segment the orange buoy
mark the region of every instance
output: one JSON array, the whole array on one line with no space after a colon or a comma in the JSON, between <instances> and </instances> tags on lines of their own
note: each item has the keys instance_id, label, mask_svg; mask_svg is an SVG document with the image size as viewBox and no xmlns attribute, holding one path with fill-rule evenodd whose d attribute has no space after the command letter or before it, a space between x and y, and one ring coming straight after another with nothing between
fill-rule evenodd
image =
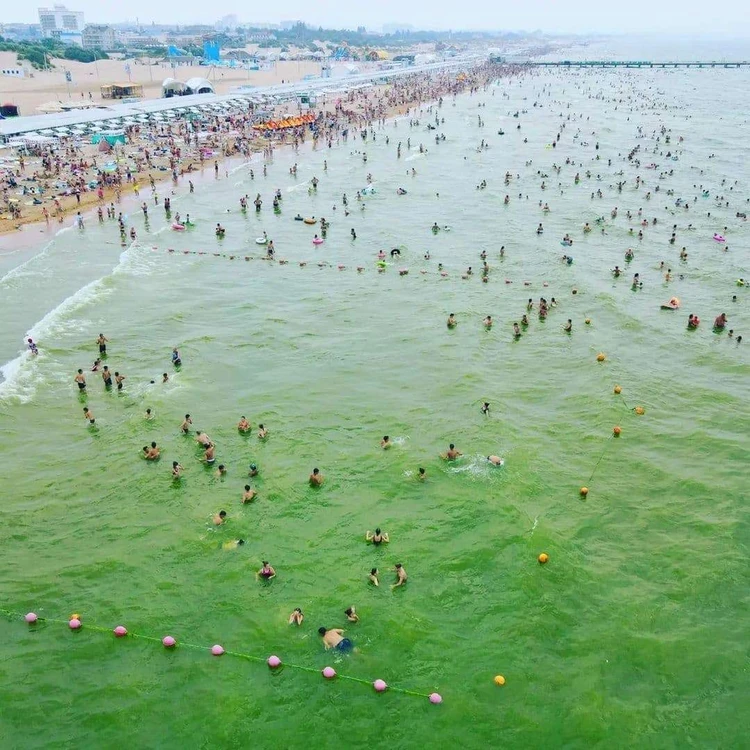
<instances>
[{"instance_id":1,"label":"orange buoy","mask_svg":"<svg viewBox=\"0 0 750 750\"><path fill-rule=\"evenodd\" d=\"M621 428L618 426L614 426L613 430L613 434L615 437L619 437L621 433Z\"/></svg>"},{"instance_id":2,"label":"orange buoy","mask_svg":"<svg viewBox=\"0 0 750 750\"><path fill-rule=\"evenodd\" d=\"M585 497L587 496L589 491L587 487L583 486L585 487L581 487L580 491L580 495L583 497Z\"/></svg>"},{"instance_id":3,"label":"orange buoy","mask_svg":"<svg viewBox=\"0 0 750 750\"><path fill-rule=\"evenodd\" d=\"M614 388L614 393L619 395L620 394L621 394L622 389L620 385L615 385Z\"/></svg>"},{"instance_id":4,"label":"orange buoy","mask_svg":"<svg viewBox=\"0 0 750 750\"><path fill-rule=\"evenodd\" d=\"M645 411L644 407L640 406L636 406L633 411L638 415L642 415L646 412Z\"/></svg>"},{"instance_id":5,"label":"orange buoy","mask_svg":"<svg viewBox=\"0 0 750 750\"><path fill-rule=\"evenodd\" d=\"M596 358L598 362L602 362L606 360L606 356L604 353L600 352L601 353L598 353Z\"/></svg>"}]
</instances>

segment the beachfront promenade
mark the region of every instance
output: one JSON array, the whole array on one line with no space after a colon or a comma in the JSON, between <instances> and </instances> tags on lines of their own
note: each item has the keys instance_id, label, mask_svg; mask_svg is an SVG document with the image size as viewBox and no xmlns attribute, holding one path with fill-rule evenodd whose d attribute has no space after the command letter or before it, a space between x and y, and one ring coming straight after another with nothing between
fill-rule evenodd
<instances>
[{"instance_id":1,"label":"beachfront promenade","mask_svg":"<svg viewBox=\"0 0 750 750\"><path fill-rule=\"evenodd\" d=\"M128 118L140 118L160 113L184 111L194 107L210 107L220 110L227 106L247 102L261 108L291 101L302 95L320 96L346 92L355 88L362 88L410 75L427 74L444 70L465 68L486 61L486 55L464 55L436 62L390 70L379 70L337 78L319 78L278 85L242 90L224 95L204 94L121 103L88 109L78 109L60 113L24 116L0 120L0 141L36 134L60 128L70 128L95 123L113 129L122 127L122 121Z\"/></svg>"}]
</instances>

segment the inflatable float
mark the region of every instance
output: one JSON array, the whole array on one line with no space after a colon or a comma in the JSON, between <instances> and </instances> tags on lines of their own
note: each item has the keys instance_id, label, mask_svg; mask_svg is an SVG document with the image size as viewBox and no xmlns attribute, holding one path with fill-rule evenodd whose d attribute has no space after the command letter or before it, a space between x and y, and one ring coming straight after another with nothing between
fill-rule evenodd
<instances>
[{"instance_id":1,"label":"inflatable float","mask_svg":"<svg viewBox=\"0 0 750 750\"><path fill-rule=\"evenodd\" d=\"M324 241L323 239L316 236L312 241L313 244L315 245L319 245L323 243Z\"/></svg>"},{"instance_id":2,"label":"inflatable float","mask_svg":"<svg viewBox=\"0 0 750 750\"><path fill-rule=\"evenodd\" d=\"M268 243L268 239L264 237L259 237L255 239L255 243L259 245L265 245Z\"/></svg>"},{"instance_id":3,"label":"inflatable float","mask_svg":"<svg viewBox=\"0 0 750 750\"><path fill-rule=\"evenodd\" d=\"M185 226L184 224L173 223L171 228L175 231L184 231L186 227Z\"/></svg>"},{"instance_id":4,"label":"inflatable float","mask_svg":"<svg viewBox=\"0 0 750 750\"><path fill-rule=\"evenodd\" d=\"M713 239L718 242L722 243L726 242L726 238L723 235L716 233L713 235Z\"/></svg>"},{"instance_id":5,"label":"inflatable float","mask_svg":"<svg viewBox=\"0 0 750 750\"><path fill-rule=\"evenodd\" d=\"M305 218L304 217L303 222L308 225L314 225L318 222L317 221L314 217L312 218Z\"/></svg>"}]
</instances>

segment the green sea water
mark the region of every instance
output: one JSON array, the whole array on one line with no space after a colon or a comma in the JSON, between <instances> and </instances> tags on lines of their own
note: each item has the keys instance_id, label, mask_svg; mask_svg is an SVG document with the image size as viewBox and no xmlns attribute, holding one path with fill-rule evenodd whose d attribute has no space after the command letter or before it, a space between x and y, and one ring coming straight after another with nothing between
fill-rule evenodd
<instances>
[{"instance_id":1,"label":"green sea water","mask_svg":"<svg viewBox=\"0 0 750 750\"><path fill-rule=\"evenodd\" d=\"M10 748L70 747L335 748L358 742L377 747L742 747L747 731L747 473L750 428L748 348L710 330L713 318L725 310L736 335L750 332L750 293L734 281L748 275L748 228L735 214L748 208L746 122L741 105L750 80L746 71L647 71L543 73L459 99L375 130L376 139L277 153L263 179L261 161L198 182L193 196L180 186L172 206L198 223L179 234L152 204L148 231L137 207L126 208L138 242L121 248L115 224L89 219L84 234L69 228L33 249L0 256L3 457L2 609L65 621L74 611L84 618L81 632L47 621L30 628L18 617L0 617L0 745ZM209 647L213 644L264 659L273 652L289 665L272 674L264 663L97 632L89 624ZM228 475L217 479L179 426L185 412L214 439ZM107 365L127 376L124 392L107 392L91 367L100 330L111 340ZM316 629L321 626L345 627L361 652L344 658L324 652ZM426 695L437 690L444 703L343 680L327 682L316 672L328 664L349 675ZM520 341L511 326L540 295L559 302L543 323L534 312ZM313 247L314 228L292 220L298 212L333 222L324 245ZM239 502L250 462L260 466L256 503ZM263 230L273 239L283 266L255 259ZM260 192L265 200L261 214L239 212L238 198ZM363 534L378 525L390 533L390 545L367 546ZM163 449L159 463L141 461L140 448L154 439ZM378 274L376 252L397 247L403 253ZM268 586L254 580L263 558L279 573ZM39 342L38 358L17 354L26 332ZM88 372L88 396L80 397L72 380L78 366ZM437 457L451 441L465 454L450 466ZM405 589L390 591L397 561L410 575ZM639 209L659 223L637 240ZM299 605L307 617L301 629L287 626L288 614ZM327 477L319 490L306 485L313 466ZM172 459L187 467L181 483L170 480ZM678 313L658 309L674 294L683 301ZM480 281L480 251L488 254L489 283ZM241 414L254 424L248 437L234 429ZM353 604L362 620L348 627L343 610ZM377 192L357 202L370 172ZM179 345L184 367L172 370L171 347ZM369 587L365 576L377 565L382 587ZM606 234L581 227L604 215ZM270 209L275 188L284 195L280 215ZM703 319L697 332L684 326L691 311ZM671 130L672 144L654 141L662 126ZM210 518L224 508L227 524L215 529ZM83 421L83 404L94 410L96 427ZM485 462L491 452L506 460L498 470ZM266 442L254 436L259 422L271 430ZM222 243L213 237L216 221L228 229ZM241 537L247 544L227 551L222 543ZM635 271L644 279L643 290L630 290ZM673 282L665 283L659 262L672 268ZM575 237L572 249L559 246L565 232ZM385 433L395 444L389 452L378 447ZM638 145L640 168L625 158ZM460 322L452 331L444 323L452 311ZM711 238L726 233L729 252ZM547 147L565 122L558 148ZM452 229L432 235L433 221ZM608 271L627 266L619 280Z\"/></svg>"}]
</instances>

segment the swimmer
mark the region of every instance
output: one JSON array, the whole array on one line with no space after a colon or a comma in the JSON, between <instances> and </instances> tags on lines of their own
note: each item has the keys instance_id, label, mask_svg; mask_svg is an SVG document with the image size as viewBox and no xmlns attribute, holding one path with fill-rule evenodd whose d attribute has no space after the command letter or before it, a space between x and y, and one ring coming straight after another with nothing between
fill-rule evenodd
<instances>
[{"instance_id":1,"label":"swimmer","mask_svg":"<svg viewBox=\"0 0 750 750\"><path fill-rule=\"evenodd\" d=\"M481 413L487 416L489 416L490 410L490 403L488 402L484 402L481 408Z\"/></svg>"},{"instance_id":2,"label":"swimmer","mask_svg":"<svg viewBox=\"0 0 750 750\"><path fill-rule=\"evenodd\" d=\"M119 372L115 372L115 382L117 386L117 390L120 391L123 389L123 382L125 378L126 377L122 375L121 376Z\"/></svg>"},{"instance_id":3,"label":"swimmer","mask_svg":"<svg viewBox=\"0 0 750 750\"><path fill-rule=\"evenodd\" d=\"M205 448L209 446L212 442L208 435L200 430L196 430L196 441ZM189 418L190 415L186 415L186 419Z\"/></svg>"},{"instance_id":4,"label":"swimmer","mask_svg":"<svg viewBox=\"0 0 750 750\"><path fill-rule=\"evenodd\" d=\"M243 415L238 423L237 428L240 432L244 433L250 431L251 427L250 423L248 421L245 417Z\"/></svg>"},{"instance_id":5,"label":"swimmer","mask_svg":"<svg viewBox=\"0 0 750 750\"><path fill-rule=\"evenodd\" d=\"M451 443L447 451L439 455L445 460L455 460L463 454L455 448L455 444Z\"/></svg>"},{"instance_id":6,"label":"swimmer","mask_svg":"<svg viewBox=\"0 0 750 750\"><path fill-rule=\"evenodd\" d=\"M570 319L569 318L563 329L565 333L571 333L572 331L572 320Z\"/></svg>"},{"instance_id":7,"label":"swimmer","mask_svg":"<svg viewBox=\"0 0 750 750\"><path fill-rule=\"evenodd\" d=\"M492 326L492 319L489 315L484 319L483 324L486 329L490 329Z\"/></svg>"},{"instance_id":8,"label":"swimmer","mask_svg":"<svg viewBox=\"0 0 750 750\"><path fill-rule=\"evenodd\" d=\"M178 349L175 347L172 352L172 362L175 367L179 367L181 364L181 358Z\"/></svg>"},{"instance_id":9,"label":"swimmer","mask_svg":"<svg viewBox=\"0 0 750 750\"><path fill-rule=\"evenodd\" d=\"M32 356L35 356L39 354L37 345L33 340L32 338L28 338L27 341L28 346L29 350L30 351Z\"/></svg>"},{"instance_id":10,"label":"swimmer","mask_svg":"<svg viewBox=\"0 0 750 750\"><path fill-rule=\"evenodd\" d=\"M381 529L377 527L374 534L368 530L366 533L366 542L371 543L376 546L378 546L382 543L389 543L389 537L387 533L381 533Z\"/></svg>"},{"instance_id":11,"label":"swimmer","mask_svg":"<svg viewBox=\"0 0 750 750\"><path fill-rule=\"evenodd\" d=\"M454 313L450 313L448 318L447 321L447 327L450 328L454 328L457 324Z\"/></svg>"},{"instance_id":12,"label":"swimmer","mask_svg":"<svg viewBox=\"0 0 750 750\"><path fill-rule=\"evenodd\" d=\"M517 322L514 322L513 326L513 330L514 338L516 339L520 339L521 335L521 331L519 326Z\"/></svg>"},{"instance_id":13,"label":"swimmer","mask_svg":"<svg viewBox=\"0 0 750 750\"><path fill-rule=\"evenodd\" d=\"M226 475L227 471L226 467L222 464L220 465L219 465L215 474L216 477L219 478Z\"/></svg>"},{"instance_id":14,"label":"swimmer","mask_svg":"<svg viewBox=\"0 0 750 750\"><path fill-rule=\"evenodd\" d=\"M395 589L396 587L400 587L405 585L408 579L406 572L401 563L395 564L395 570L397 578L396 583L391 586L391 589Z\"/></svg>"},{"instance_id":15,"label":"swimmer","mask_svg":"<svg viewBox=\"0 0 750 750\"><path fill-rule=\"evenodd\" d=\"M97 358L92 365L91 370L93 372L97 372L103 361L99 358Z\"/></svg>"},{"instance_id":16,"label":"swimmer","mask_svg":"<svg viewBox=\"0 0 750 750\"><path fill-rule=\"evenodd\" d=\"M184 470L184 469L177 461L173 461L172 466L172 475L174 479L180 479Z\"/></svg>"},{"instance_id":17,"label":"swimmer","mask_svg":"<svg viewBox=\"0 0 750 750\"><path fill-rule=\"evenodd\" d=\"M190 414L185 414L185 417L180 427L181 430L184 434L188 434L190 425L192 425L192 420ZM206 435L206 442L210 442ZM202 442L199 438L197 442ZM198 432L199 436L203 433Z\"/></svg>"},{"instance_id":18,"label":"swimmer","mask_svg":"<svg viewBox=\"0 0 750 750\"><path fill-rule=\"evenodd\" d=\"M426 472L424 468L423 467L419 467L418 472L416 479L419 481L424 481L426 478Z\"/></svg>"},{"instance_id":19,"label":"swimmer","mask_svg":"<svg viewBox=\"0 0 750 750\"><path fill-rule=\"evenodd\" d=\"M232 540L222 543L222 550L229 550L234 549L245 544L245 539L238 539L236 540Z\"/></svg>"},{"instance_id":20,"label":"swimmer","mask_svg":"<svg viewBox=\"0 0 750 750\"><path fill-rule=\"evenodd\" d=\"M162 383L166 383L169 381L169 377L167 373L163 373L162 378Z\"/></svg>"},{"instance_id":21,"label":"swimmer","mask_svg":"<svg viewBox=\"0 0 750 750\"><path fill-rule=\"evenodd\" d=\"M252 463L251 465L250 463L248 475L250 477L257 477L259 473L259 471L256 464Z\"/></svg>"},{"instance_id":22,"label":"swimmer","mask_svg":"<svg viewBox=\"0 0 750 750\"><path fill-rule=\"evenodd\" d=\"M372 568L368 576L368 581L374 585L374 586L379 587L379 577L378 579L379 574L377 568Z\"/></svg>"},{"instance_id":23,"label":"swimmer","mask_svg":"<svg viewBox=\"0 0 750 750\"><path fill-rule=\"evenodd\" d=\"M215 447L213 443L209 443L209 444L206 448L204 455L204 460L207 465L212 465L215 461Z\"/></svg>"},{"instance_id":24,"label":"swimmer","mask_svg":"<svg viewBox=\"0 0 750 750\"><path fill-rule=\"evenodd\" d=\"M244 485L244 491L242 495L242 500L243 504L251 503L257 495L257 490L252 489L250 485Z\"/></svg>"},{"instance_id":25,"label":"swimmer","mask_svg":"<svg viewBox=\"0 0 750 750\"><path fill-rule=\"evenodd\" d=\"M356 623L359 621L359 617L354 606L352 606L345 610L345 614L349 622Z\"/></svg>"},{"instance_id":26,"label":"swimmer","mask_svg":"<svg viewBox=\"0 0 750 750\"><path fill-rule=\"evenodd\" d=\"M502 466L504 463L503 459L502 459L498 456L494 455L490 455L486 457L488 461L495 466Z\"/></svg>"},{"instance_id":27,"label":"swimmer","mask_svg":"<svg viewBox=\"0 0 750 750\"><path fill-rule=\"evenodd\" d=\"M154 417L154 415L151 408L147 408L144 415L144 419L148 420L152 420Z\"/></svg>"},{"instance_id":28,"label":"swimmer","mask_svg":"<svg viewBox=\"0 0 750 750\"><path fill-rule=\"evenodd\" d=\"M723 313L717 317L714 322L714 328L721 330L725 328L727 322L727 317L725 313Z\"/></svg>"},{"instance_id":29,"label":"swimmer","mask_svg":"<svg viewBox=\"0 0 750 750\"><path fill-rule=\"evenodd\" d=\"M77 384L79 388L79 391L83 392L86 388L86 381L82 369L78 369L74 380Z\"/></svg>"},{"instance_id":30,"label":"swimmer","mask_svg":"<svg viewBox=\"0 0 750 750\"><path fill-rule=\"evenodd\" d=\"M319 635L321 635L326 650L334 649L343 653L354 651L354 646L351 640L343 636L345 631L342 629L328 629L321 626L318 630Z\"/></svg>"},{"instance_id":31,"label":"swimmer","mask_svg":"<svg viewBox=\"0 0 750 750\"><path fill-rule=\"evenodd\" d=\"M390 448L392 444L390 441L389 436L385 435L382 440L380 444L381 448L385 450L390 449Z\"/></svg>"},{"instance_id":32,"label":"swimmer","mask_svg":"<svg viewBox=\"0 0 750 750\"><path fill-rule=\"evenodd\" d=\"M93 414L90 409L86 406L83 407L84 418L88 420L91 425L95 424L95 419Z\"/></svg>"},{"instance_id":33,"label":"swimmer","mask_svg":"<svg viewBox=\"0 0 750 750\"><path fill-rule=\"evenodd\" d=\"M317 467L313 469L313 470L309 477L309 484L312 486L321 486L324 480L324 478Z\"/></svg>"},{"instance_id":34,"label":"swimmer","mask_svg":"<svg viewBox=\"0 0 750 750\"><path fill-rule=\"evenodd\" d=\"M150 447L144 445L144 458L147 460L155 460L159 458L160 454L160 450L157 446L156 442L152 441Z\"/></svg>"},{"instance_id":35,"label":"swimmer","mask_svg":"<svg viewBox=\"0 0 750 750\"><path fill-rule=\"evenodd\" d=\"M265 439L268 435L268 431L264 426L263 424L259 424L258 438L261 439Z\"/></svg>"},{"instance_id":36,"label":"swimmer","mask_svg":"<svg viewBox=\"0 0 750 750\"><path fill-rule=\"evenodd\" d=\"M111 371L109 371L108 367L105 365L101 373L101 375L106 389L112 387L112 382Z\"/></svg>"},{"instance_id":37,"label":"swimmer","mask_svg":"<svg viewBox=\"0 0 750 750\"><path fill-rule=\"evenodd\" d=\"M221 510L218 514L214 515L212 521L214 525L222 525L225 523L227 514L225 510Z\"/></svg>"},{"instance_id":38,"label":"swimmer","mask_svg":"<svg viewBox=\"0 0 750 750\"><path fill-rule=\"evenodd\" d=\"M301 608L297 607L299 608L295 608L289 617L288 624L290 625L295 624L293 625L299 626L303 624L304 618Z\"/></svg>"},{"instance_id":39,"label":"swimmer","mask_svg":"<svg viewBox=\"0 0 750 750\"><path fill-rule=\"evenodd\" d=\"M268 561L262 561L262 566L260 570L256 573L256 578L261 578L265 580L269 580L273 579L277 575L273 567L269 565Z\"/></svg>"}]
</instances>

